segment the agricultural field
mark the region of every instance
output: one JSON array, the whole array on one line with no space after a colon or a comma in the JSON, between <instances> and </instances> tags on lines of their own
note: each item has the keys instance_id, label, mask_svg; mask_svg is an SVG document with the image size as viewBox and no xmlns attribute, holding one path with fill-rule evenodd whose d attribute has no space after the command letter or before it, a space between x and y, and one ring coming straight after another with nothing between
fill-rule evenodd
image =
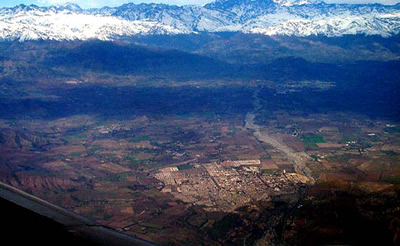
<instances>
[{"instance_id":1,"label":"agricultural field","mask_svg":"<svg viewBox=\"0 0 400 246\"><path fill-rule=\"evenodd\" d=\"M374 117L362 111L356 111L359 105L341 110L331 104L317 110L308 109L327 95L309 91L308 83L298 87L275 85L271 82L246 83L237 80L235 86L226 87L207 82L202 85L175 84L171 86L144 87L100 85L95 84L41 85L42 93L47 94L46 102L16 98L11 102L3 102L0 124L0 180L122 232L160 244L169 243L178 245L187 241L212 245L231 244L276 244L284 241L298 244L335 242L329 235L342 230L353 231L344 226L351 219L371 225L378 224L383 228L378 231L387 239L393 235L390 227L398 213L396 206L400 183L400 128L397 119L384 110ZM328 241L317 238L313 241L313 224L322 224L320 235L327 235ZM377 199L392 204L386 213L379 214ZM323 84L315 89L324 93L337 87ZM356 209L359 204L362 209L350 217L347 213ZM344 233L340 238L344 243L350 237ZM327 222L335 213L343 216ZM342 211L336 211L336 203L341 204ZM354 196L357 204L348 202ZM319 215L311 216L309 211L315 211Z\"/></svg>"}]
</instances>

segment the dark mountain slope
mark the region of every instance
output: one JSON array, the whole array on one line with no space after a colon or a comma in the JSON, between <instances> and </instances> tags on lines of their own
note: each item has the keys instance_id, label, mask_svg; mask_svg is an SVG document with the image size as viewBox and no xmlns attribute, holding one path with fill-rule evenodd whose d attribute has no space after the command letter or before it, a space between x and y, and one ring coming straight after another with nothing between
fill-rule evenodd
<instances>
[{"instance_id":1,"label":"dark mountain slope","mask_svg":"<svg viewBox=\"0 0 400 246\"><path fill-rule=\"evenodd\" d=\"M210 58L194 54L191 54L176 50L172 50L152 49L140 46L119 44L110 42L99 42L87 42L72 48L63 48L50 52L50 57L44 61L48 66L65 68L67 69L90 70L96 72L106 72L116 74L153 75L180 77L192 77L203 78L222 77L226 76L236 69L235 66Z\"/></svg>"}]
</instances>

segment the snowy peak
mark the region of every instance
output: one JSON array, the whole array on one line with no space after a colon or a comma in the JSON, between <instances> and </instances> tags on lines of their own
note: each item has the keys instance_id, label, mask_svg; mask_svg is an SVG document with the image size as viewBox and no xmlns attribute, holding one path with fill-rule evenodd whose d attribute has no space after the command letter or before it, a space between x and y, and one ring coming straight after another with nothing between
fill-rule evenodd
<instances>
[{"instance_id":1,"label":"snowy peak","mask_svg":"<svg viewBox=\"0 0 400 246\"><path fill-rule=\"evenodd\" d=\"M0 9L0 14L4 15L5 12L11 14L11 13L16 14L22 12L32 12L36 11L45 12L53 11L54 12L65 11L78 12L82 12L83 10L79 5L72 3L66 3L66 4L54 6L46 7L41 7L32 4L30 5L21 4L16 6L12 8L4 8Z\"/></svg>"},{"instance_id":2,"label":"snowy peak","mask_svg":"<svg viewBox=\"0 0 400 246\"><path fill-rule=\"evenodd\" d=\"M267 35L284 35L307 36L311 35L340 36L350 34L356 34L390 36L400 34L400 4L389 6L378 4L364 4L360 5L342 4L327 4L319 0L218 0L203 6L178 6L162 4L136 4L130 3L117 7L106 7L98 9L81 9L78 4L69 3L57 6L43 7L22 4L12 8L0 8L0 40L21 40L40 39L63 40L76 40L99 39L104 40L117 39L124 36L162 34L167 35L184 34L200 32L234 32L253 33Z\"/></svg>"},{"instance_id":3,"label":"snowy peak","mask_svg":"<svg viewBox=\"0 0 400 246\"><path fill-rule=\"evenodd\" d=\"M16 13L24 11L31 11L40 9L41 8L37 6L32 4L33 5L29 5L22 4L18 5L12 8L4 8L1 10L8 10L10 12Z\"/></svg>"},{"instance_id":4,"label":"snowy peak","mask_svg":"<svg viewBox=\"0 0 400 246\"><path fill-rule=\"evenodd\" d=\"M88 40L92 39L107 40L117 39L123 36L158 34L181 34L185 32L164 24L149 20L131 21L112 16L103 16L77 12L72 11L66 8L61 8L55 7L56 11L50 7L49 9L25 10L17 12L9 16L0 16L0 40L8 41L17 40L21 41L32 40Z\"/></svg>"},{"instance_id":5,"label":"snowy peak","mask_svg":"<svg viewBox=\"0 0 400 246\"><path fill-rule=\"evenodd\" d=\"M322 2L323 1L313 0L315 1L307 0L274 0L275 3L281 6L291 6L302 5L317 4Z\"/></svg>"},{"instance_id":6,"label":"snowy peak","mask_svg":"<svg viewBox=\"0 0 400 246\"><path fill-rule=\"evenodd\" d=\"M76 11L76 12L78 11L82 11L81 7L78 5L74 3L68 3L70 2L66 3L62 5L57 6L57 9L61 10L65 10Z\"/></svg>"},{"instance_id":7,"label":"snowy peak","mask_svg":"<svg viewBox=\"0 0 400 246\"><path fill-rule=\"evenodd\" d=\"M208 8L217 8L225 10L236 8L239 6L245 7L250 8L248 7L255 8L269 8L279 6L287 6L285 7L291 6L302 5L317 4L323 2L319 0L215 0L217 1L207 4Z\"/></svg>"},{"instance_id":8,"label":"snowy peak","mask_svg":"<svg viewBox=\"0 0 400 246\"><path fill-rule=\"evenodd\" d=\"M218 0L216 1L205 5L205 8L210 9L212 9L224 11L231 11L235 9L253 9L258 8L265 9L273 7L275 4L273 0Z\"/></svg>"}]
</instances>

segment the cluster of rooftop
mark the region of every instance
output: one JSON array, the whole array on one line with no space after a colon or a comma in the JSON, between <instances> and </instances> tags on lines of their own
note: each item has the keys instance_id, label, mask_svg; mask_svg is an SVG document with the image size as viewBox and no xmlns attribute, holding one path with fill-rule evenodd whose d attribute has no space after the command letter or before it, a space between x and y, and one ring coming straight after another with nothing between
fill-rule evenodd
<instances>
[{"instance_id":1,"label":"cluster of rooftop","mask_svg":"<svg viewBox=\"0 0 400 246\"><path fill-rule=\"evenodd\" d=\"M182 168L178 166L162 168L154 176L165 184L160 191L172 193L175 198L194 205L203 205L207 211L222 211L231 212L238 208L260 200L266 199L270 196L280 194L295 193L301 185L307 184L310 180L305 176L295 173L288 173L285 171L276 171L272 173L261 173L261 160L245 160L241 161L226 161L219 163L215 162L201 165L196 164Z\"/></svg>"}]
</instances>

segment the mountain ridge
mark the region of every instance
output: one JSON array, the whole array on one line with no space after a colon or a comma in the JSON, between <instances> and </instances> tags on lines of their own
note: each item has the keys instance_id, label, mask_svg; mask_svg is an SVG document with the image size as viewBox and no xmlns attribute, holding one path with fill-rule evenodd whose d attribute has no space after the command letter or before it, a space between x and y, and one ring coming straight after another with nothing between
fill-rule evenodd
<instances>
[{"instance_id":1,"label":"mountain ridge","mask_svg":"<svg viewBox=\"0 0 400 246\"><path fill-rule=\"evenodd\" d=\"M116 7L106 7L94 9L82 9L79 5L68 3L63 5L44 7L23 4L10 8L0 8L0 40L6 41L19 40L88 40L92 39L107 40L115 40L126 36L159 34L170 35L204 32L238 32L269 35L303 36L320 35L331 37L351 34L379 35L385 37L400 33L400 4L393 5L371 4L329 4L322 1L296 0L218 0L203 6L195 5L186 5L182 6L152 3L148 4L144 3L139 4L129 3Z\"/></svg>"}]
</instances>

